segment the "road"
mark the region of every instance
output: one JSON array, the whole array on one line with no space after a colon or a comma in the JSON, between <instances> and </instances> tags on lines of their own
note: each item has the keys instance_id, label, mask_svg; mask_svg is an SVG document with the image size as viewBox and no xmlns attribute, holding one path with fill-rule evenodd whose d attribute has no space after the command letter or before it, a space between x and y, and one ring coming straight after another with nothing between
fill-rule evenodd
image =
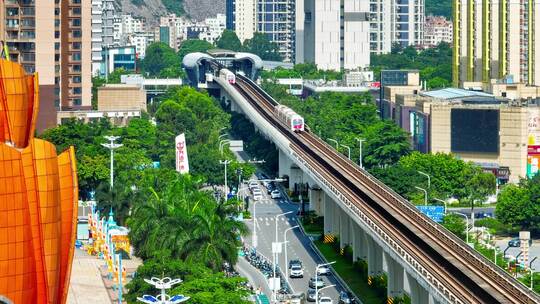
<instances>
[{"instance_id":1,"label":"road","mask_svg":"<svg viewBox=\"0 0 540 304\"><path fill-rule=\"evenodd\" d=\"M506 253L507 257L511 256L512 258L517 256L522 250L518 247L512 247L508 248L508 246L508 241L512 238L501 239L496 241L495 242L501 253L498 255L498 259L501 258L504 250L508 249ZM532 266L533 270L540 271L540 246L540 242L532 240L534 241L529 249L529 261L535 257L539 257L538 259L534 261Z\"/></svg>"},{"instance_id":2,"label":"road","mask_svg":"<svg viewBox=\"0 0 540 304\"><path fill-rule=\"evenodd\" d=\"M297 225L297 220L296 213L298 210L298 205L284 200L275 200L270 198L266 191L266 189L261 183L260 187L263 193L263 199L253 204L254 200L250 200L250 213L255 215L257 230L257 251L271 260L272 258L271 248L272 244L275 240L275 216L286 212L293 211L288 215L278 217L278 234L279 242L283 242L284 238L284 233L286 229ZM288 259L298 259L302 261L304 269L304 277L300 278L288 279L293 292L302 292L307 293L309 277L315 276L315 270L317 263L322 263L311 247L311 240L306 236L297 228L287 232L287 237L288 245L287 249ZM338 300L338 287L333 287L322 290L321 295L328 296L332 298L335 304ZM254 245L252 236L253 228L253 220L246 221L250 231L250 235L245 238L245 242L252 246ZM284 272L289 263L285 261L284 253L279 255L278 264ZM333 284L338 284L333 276L323 277L326 286ZM255 206L255 212L252 210Z\"/></svg>"}]
</instances>

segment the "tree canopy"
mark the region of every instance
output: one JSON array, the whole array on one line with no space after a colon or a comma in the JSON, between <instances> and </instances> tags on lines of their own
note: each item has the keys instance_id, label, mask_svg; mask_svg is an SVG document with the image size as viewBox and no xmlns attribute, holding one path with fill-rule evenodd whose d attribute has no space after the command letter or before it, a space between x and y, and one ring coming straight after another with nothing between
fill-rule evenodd
<instances>
[{"instance_id":1,"label":"tree canopy","mask_svg":"<svg viewBox=\"0 0 540 304\"><path fill-rule=\"evenodd\" d=\"M235 32L231 30L225 29L227 30L224 30L220 37L216 42L216 44L217 48L235 51L241 51L242 49L242 44Z\"/></svg>"},{"instance_id":2,"label":"tree canopy","mask_svg":"<svg viewBox=\"0 0 540 304\"><path fill-rule=\"evenodd\" d=\"M262 60L276 61L280 61L283 59L279 53L279 49L277 44L270 41L266 34L260 32L256 32L252 38L244 41L244 49L248 52L258 55Z\"/></svg>"},{"instance_id":3,"label":"tree canopy","mask_svg":"<svg viewBox=\"0 0 540 304\"><path fill-rule=\"evenodd\" d=\"M452 79L452 50L449 44L442 42L437 47L424 50L418 52L413 46L409 46L403 49L398 46L393 47L391 53L379 55L371 54L371 66L374 71L375 77L379 77L381 70L388 69L416 69L420 71L421 79L426 79L428 88L432 89L450 86Z\"/></svg>"},{"instance_id":4,"label":"tree canopy","mask_svg":"<svg viewBox=\"0 0 540 304\"><path fill-rule=\"evenodd\" d=\"M178 57L180 58L180 62L181 62L184 56L190 53L197 52L205 52L209 50L214 48L214 46L210 43L206 41L197 39L188 39L182 43L178 52Z\"/></svg>"},{"instance_id":5,"label":"tree canopy","mask_svg":"<svg viewBox=\"0 0 540 304\"><path fill-rule=\"evenodd\" d=\"M533 230L538 231L540 228L540 176L537 175L531 179L522 179L518 185L506 185L500 192L497 199L496 214L497 219L502 223L521 230Z\"/></svg>"},{"instance_id":6,"label":"tree canopy","mask_svg":"<svg viewBox=\"0 0 540 304\"><path fill-rule=\"evenodd\" d=\"M141 63L142 71L152 77L163 77L167 76L174 77L179 77L182 73L180 62L174 50L166 44L161 42L157 42L149 45L146 50L146 54Z\"/></svg>"}]
</instances>

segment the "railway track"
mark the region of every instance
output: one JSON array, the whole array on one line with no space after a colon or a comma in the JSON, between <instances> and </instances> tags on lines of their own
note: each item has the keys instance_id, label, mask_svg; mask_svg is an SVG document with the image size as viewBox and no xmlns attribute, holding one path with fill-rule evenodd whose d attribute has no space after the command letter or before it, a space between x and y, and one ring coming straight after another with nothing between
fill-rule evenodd
<instances>
[{"instance_id":1,"label":"railway track","mask_svg":"<svg viewBox=\"0 0 540 304\"><path fill-rule=\"evenodd\" d=\"M248 79L238 76L236 88L260 114L283 133L292 143L292 149L299 155L326 180L331 181L333 186L351 203L350 209L360 216L364 216L375 224L380 235L402 250L417 263L416 268L427 271L430 282L444 290L444 295L454 303L540 303L540 297L533 293L449 232L426 217L407 201L316 137L307 132L297 134L293 133L278 119L274 115L273 107L277 104L271 97Z\"/></svg>"}]
</instances>

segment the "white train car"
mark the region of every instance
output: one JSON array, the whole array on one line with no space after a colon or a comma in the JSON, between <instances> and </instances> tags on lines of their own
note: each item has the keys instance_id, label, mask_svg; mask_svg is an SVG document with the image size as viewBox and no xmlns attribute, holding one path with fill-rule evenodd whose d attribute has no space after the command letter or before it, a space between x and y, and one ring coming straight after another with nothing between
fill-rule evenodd
<instances>
[{"instance_id":1,"label":"white train car","mask_svg":"<svg viewBox=\"0 0 540 304\"><path fill-rule=\"evenodd\" d=\"M234 73L227 69L221 69L220 72L220 78L224 79L225 80L229 83L231 84L235 84L236 82L236 77Z\"/></svg>"},{"instance_id":2,"label":"white train car","mask_svg":"<svg viewBox=\"0 0 540 304\"><path fill-rule=\"evenodd\" d=\"M294 132L301 132L305 131L305 125L303 117L299 115L287 106L281 105L277 105L275 108L275 112L279 119L285 123L286 123L289 128Z\"/></svg>"}]
</instances>

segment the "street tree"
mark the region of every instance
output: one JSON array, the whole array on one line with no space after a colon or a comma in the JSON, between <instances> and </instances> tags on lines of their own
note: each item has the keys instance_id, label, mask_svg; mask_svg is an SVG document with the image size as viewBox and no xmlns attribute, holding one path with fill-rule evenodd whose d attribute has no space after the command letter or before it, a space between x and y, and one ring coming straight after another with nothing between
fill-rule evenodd
<instances>
[{"instance_id":1,"label":"street tree","mask_svg":"<svg viewBox=\"0 0 540 304\"><path fill-rule=\"evenodd\" d=\"M456 214L448 214L443 217L443 220L442 225L451 232L455 234L457 236L462 239L465 239L466 235L465 234L465 230L467 229L467 225L465 221L464 222L464 218Z\"/></svg>"},{"instance_id":2,"label":"street tree","mask_svg":"<svg viewBox=\"0 0 540 304\"><path fill-rule=\"evenodd\" d=\"M178 56L181 62L185 55L195 52L203 52L203 53L209 50L214 48L214 46L210 43L204 40L194 39L188 39L182 43L178 52Z\"/></svg>"}]
</instances>

